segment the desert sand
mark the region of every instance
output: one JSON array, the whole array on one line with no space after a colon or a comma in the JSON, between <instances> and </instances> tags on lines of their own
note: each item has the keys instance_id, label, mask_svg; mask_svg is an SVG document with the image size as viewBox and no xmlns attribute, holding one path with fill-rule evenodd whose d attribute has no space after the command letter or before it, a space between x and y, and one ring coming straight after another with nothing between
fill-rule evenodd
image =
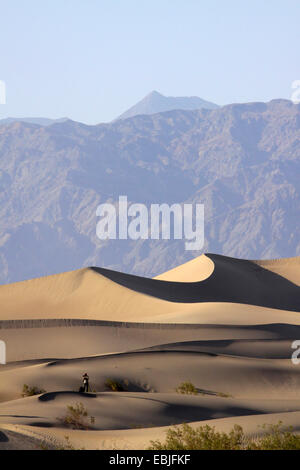
<instances>
[{"instance_id":1,"label":"desert sand","mask_svg":"<svg viewBox=\"0 0 300 470\"><path fill-rule=\"evenodd\" d=\"M208 253L151 280L99 268L91 268L0 286L0 338L7 344L7 364L0 367L0 448L39 448L42 443L50 448L64 446L66 434L74 448L99 449L143 449L149 446L150 440L164 437L169 426L187 421L192 425L209 424L226 431L236 423L242 425L248 434L258 433L257 424L284 422L300 432L300 367L291 362L292 342L300 338L300 258L249 262ZM67 429L61 421L69 405L82 402L95 421L87 431ZM197 395L181 395L175 389L189 379L199 391ZM89 372L93 393L82 394L78 392L83 372ZM21 394L24 383L45 390L43 394L23 398ZM125 391L110 392L105 384L108 378L119 382Z\"/></svg>"}]
</instances>

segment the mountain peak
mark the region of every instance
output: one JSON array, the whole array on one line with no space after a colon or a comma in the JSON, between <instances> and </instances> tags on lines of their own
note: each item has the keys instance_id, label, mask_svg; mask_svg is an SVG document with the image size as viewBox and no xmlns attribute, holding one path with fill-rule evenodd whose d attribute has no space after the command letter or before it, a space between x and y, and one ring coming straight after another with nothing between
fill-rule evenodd
<instances>
[{"instance_id":1,"label":"mountain peak","mask_svg":"<svg viewBox=\"0 0 300 470\"><path fill-rule=\"evenodd\" d=\"M140 101L123 113L116 119L126 119L138 115L148 115L177 109L188 110L194 110L206 108L207 109L214 109L219 106L195 96L189 97L177 97L165 96L155 90L153 90Z\"/></svg>"},{"instance_id":2,"label":"mountain peak","mask_svg":"<svg viewBox=\"0 0 300 470\"><path fill-rule=\"evenodd\" d=\"M151 91L147 96L146 94L146 97L150 97L161 96L159 97L163 96L162 94L155 90Z\"/></svg>"}]
</instances>

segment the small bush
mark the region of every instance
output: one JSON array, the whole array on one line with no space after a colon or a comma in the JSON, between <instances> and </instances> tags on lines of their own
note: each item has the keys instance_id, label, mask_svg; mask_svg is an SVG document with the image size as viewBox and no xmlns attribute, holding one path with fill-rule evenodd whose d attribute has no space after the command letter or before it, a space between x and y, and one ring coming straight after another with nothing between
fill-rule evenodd
<instances>
[{"instance_id":1,"label":"small bush","mask_svg":"<svg viewBox=\"0 0 300 470\"><path fill-rule=\"evenodd\" d=\"M169 429L167 432L166 442L162 443L158 441L151 441L151 450L219 450L240 449L243 437L243 432L241 426L235 426L229 434L216 432L215 429L207 425L194 429L190 426L186 424L181 425L181 426Z\"/></svg>"},{"instance_id":2,"label":"small bush","mask_svg":"<svg viewBox=\"0 0 300 470\"><path fill-rule=\"evenodd\" d=\"M176 392L178 393L185 394L189 394L196 395L198 394L198 390L197 389L190 381L187 381L182 383L176 388Z\"/></svg>"},{"instance_id":3,"label":"small bush","mask_svg":"<svg viewBox=\"0 0 300 470\"><path fill-rule=\"evenodd\" d=\"M150 450L300 450L300 435L293 433L291 428L286 429L282 427L282 421L275 425L264 425L265 434L255 438L250 438L245 435L242 426L235 425L229 433L221 432L217 432L214 428L207 425L194 428L186 424L174 428L168 429L167 434L166 441L162 443L159 441L151 441L151 445Z\"/></svg>"},{"instance_id":4,"label":"small bush","mask_svg":"<svg viewBox=\"0 0 300 470\"><path fill-rule=\"evenodd\" d=\"M105 386L110 390L116 392L121 392L125 391L125 390L121 383L120 383L116 381L111 379L107 379L105 383Z\"/></svg>"},{"instance_id":5,"label":"small bush","mask_svg":"<svg viewBox=\"0 0 300 470\"><path fill-rule=\"evenodd\" d=\"M95 419L93 416L89 417L88 412L84 406L81 402L74 405L67 405L67 413L64 417L59 419L63 424L73 429L86 430L90 429L89 423L94 425Z\"/></svg>"},{"instance_id":6,"label":"small bush","mask_svg":"<svg viewBox=\"0 0 300 470\"><path fill-rule=\"evenodd\" d=\"M27 397L37 395L44 393L45 393L45 390L41 389L37 388L39 387L33 386L31 387L26 384L23 385L22 397Z\"/></svg>"}]
</instances>

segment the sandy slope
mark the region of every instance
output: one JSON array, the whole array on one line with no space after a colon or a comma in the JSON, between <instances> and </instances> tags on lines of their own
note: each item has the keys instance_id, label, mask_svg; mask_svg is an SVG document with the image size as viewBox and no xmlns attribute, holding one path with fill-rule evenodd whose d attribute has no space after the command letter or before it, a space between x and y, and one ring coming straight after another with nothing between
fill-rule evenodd
<instances>
[{"instance_id":1,"label":"sandy slope","mask_svg":"<svg viewBox=\"0 0 300 470\"><path fill-rule=\"evenodd\" d=\"M204 255L153 279L140 278L97 268L84 269L0 287L0 339L6 340L8 364L0 367L0 448L36 446L36 439L61 442L67 433L76 447L95 448L145 448L151 439L163 438L167 426L185 421L209 423L226 430L235 423L242 423L247 432L256 432L256 423L278 422L280 417L300 430L300 368L291 362L291 342L300 338L299 259L251 262L213 255ZM94 431L65 430L57 418L63 415L67 405L82 401L95 419ZM92 387L99 393L84 396L77 393L83 372L90 373ZM179 395L175 390L182 381L191 380L201 394L195 396ZM40 397L21 398L23 383L45 389L48 393ZM107 392L105 382L107 378L118 380L127 391L118 393Z\"/></svg>"},{"instance_id":2,"label":"sandy slope","mask_svg":"<svg viewBox=\"0 0 300 470\"><path fill-rule=\"evenodd\" d=\"M9 424L27 425L41 427L65 427L61 420L66 414L68 405L75 405L79 402L83 403L89 415L95 418L94 423L87 419L86 423L94 430L113 430L154 427L178 424L184 422L189 422L239 416L285 412L300 411L300 400L286 400L284 404L282 400L258 399L249 400L215 397L187 396L178 394L158 393L113 393L83 394L67 392L56 392L0 404L0 424L3 420Z\"/></svg>"},{"instance_id":3,"label":"sandy slope","mask_svg":"<svg viewBox=\"0 0 300 470\"><path fill-rule=\"evenodd\" d=\"M12 430L19 435L19 448L25 448L23 441L28 437L38 440L45 445L49 447L53 446L60 448L67 445L66 436L67 436L75 449L94 449L101 450L122 449L126 450L135 449L147 449L151 441L157 440L164 441L169 426L145 428L97 431L80 431L53 427L55 428L34 427L26 425L5 424L0 426L4 433L8 430ZM241 425L245 431L246 434L256 436L263 433L262 425L266 425L276 424L281 421L287 426L292 426L295 432L300 432L300 411L286 412L238 416L222 418L189 423L192 427L196 427L207 424L221 431L230 431L235 424Z\"/></svg>"},{"instance_id":4,"label":"sandy slope","mask_svg":"<svg viewBox=\"0 0 300 470\"><path fill-rule=\"evenodd\" d=\"M253 262L262 267L280 275L284 277L299 286L300 286L300 257L296 257L292 258L286 258L271 260L256 260Z\"/></svg>"},{"instance_id":5,"label":"sandy slope","mask_svg":"<svg viewBox=\"0 0 300 470\"><path fill-rule=\"evenodd\" d=\"M113 323L106 325L101 322L73 321L73 326L67 326L67 323L61 322L61 326L50 326L56 324L54 320L47 323L43 321L30 322L31 328L23 327L0 329L0 337L7 343L7 358L8 362L17 361L58 358L72 358L116 352L121 352L169 343L188 341L206 341L210 340L219 341L223 349L224 341L243 340L247 341L260 340L288 340L291 344L293 340L300 338L300 326L284 323L259 324L262 320L257 318L258 324L247 325L247 316L242 317L244 324L238 324L238 313L240 318L244 310L239 310L234 320L232 316L228 316L237 323L226 324L216 323L220 317L215 318L215 324L155 324ZM221 319L226 323L226 312ZM292 351L289 345L288 354ZM274 317L269 317L274 322ZM241 343L238 348L243 348ZM36 329L32 326L36 324Z\"/></svg>"},{"instance_id":6,"label":"sandy slope","mask_svg":"<svg viewBox=\"0 0 300 470\"><path fill-rule=\"evenodd\" d=\"M47 391L78 390L83 373L88 370L92 387L98 391L106 391L105 382L109 378L119 381L127 390L135 392L152 392L173 393L180 383L189 380L204 394L213 395L224 393L239 397L271 397L280 398L284 392L285 397L297 398L299 396L300 376L299 368L289 360L290 345L289 341L270 341L252 341L252 347L256 352L251 352L251 342L239 341L228 344L219 341L196 345L191 343L160 347L153 349L66 360L54 360L50 362L25 364L10 368L9 364L1 369L0 401L15 399L21 396L23 384L35 385Z\"/></svg>"},{"instance_id":7,"label":"sandy slope","mask_svg":"<svg viewBox=\"0 0 300 470\"><path fill-rule=\"evenodd\" d=\"M27 450L41 450L41 443L40 439L36 439L32 437L25 433L19 433L15 431L11 430L4 429L0 429L0 450L14 450L18 449Z\"/></svg>"},{"instance_id":8,"label":"sandy slope","mask_svg":"<svg viewBox=\"0 0 300 470\"><path fill-rule=\"evenodd\" d=\"M9 430L19 433L19 446L25 447L21 441L28 436L47 445L58 446L66 445L66 435L74 447L78 449L140 449L147 448L152 440L158 439L163 440L168 427L160 427L166 423L178 424L189 415L193 421L189 423L194 427L207 424L220 430L229 431L235 423L242 425L247 434L256 435L264 432L258 427L267 424L277 424L280 420L287 426L293 426L295 431L300 431L300 400L286 400L283 404L282 400L240 400L220 398L213 398L178 396L167 394L126 394L122 397L112 393L98 395L94 397L82 397L65 393L61 396L57 395L49 401L40 401L38 397L29 398L15 402L15 408L9 403L0 406L1 413L8 415L14 413L14 417L4 416L0 419L0 429L5 433ZM67 404L77 404L80 399L90 414L95 417L94 430L84 431L77 431L63 427L58 418L65 416ZM1 423L3 419L7 419L5 423ZM154 424L159 423L159 428Z\"/></svg>"}]
</instances>

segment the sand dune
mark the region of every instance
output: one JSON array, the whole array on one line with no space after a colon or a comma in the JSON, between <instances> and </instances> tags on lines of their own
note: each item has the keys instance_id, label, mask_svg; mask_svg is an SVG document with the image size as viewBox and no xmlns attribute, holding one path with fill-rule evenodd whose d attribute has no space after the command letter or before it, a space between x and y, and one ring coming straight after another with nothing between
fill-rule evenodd
<instances>
[{"instance_id":1,"label":"sand dune","mask_svg":"<svg viewBox=\"0 0 300 470\"><path fill-rule=\"evenodd\" d=\"M149 279L98 268L85 269L17 283L6 286L0 286L0 297L1 307L0 320L35 318L79 318L120 321L160 321L158 316L171 314L178 321L184 323L186 313L199 313L199 321L201 322L201 311L206 309L203 303L215 304L218 311L224 308L218 309L218 304L242 304L292 312L300 312L300 302L299 287L283 277L251 262L215 255L207 255L214 264L214 269L210 276L201 281L193 282L176 282L157 279ZM207 264L211 264L205 261L198 264L204 267L200 276L207 276ZM186 268L183 267L186 280Z\"/></svg>"},{"instance_id":2,"label":"sand dune","mask_svg":"<svg viewBox=\"0 0 300 470\"><path fill-rule=\"evenodd\" d=\"M105 383L107 379L112 379L122 384L125 389L131 392L148 392L175 393L175 389L183 382L189 380L205 395L217 395L222 392L236 397L280 398L284 392L284 397L299 398L300 379L299 370L290 360L291 340L254 340L222 340L178 343L167 345L160 345L141 350L70 359L55 359L40 363L36 362L9 364L1 368L0 401L15 399L21 396L23 384L35 385L49 392L71 390L78 391L82 374L88 371L93 389L103 393L106 389Z\"/></svg>"},{"instance_id":3,"label":"sand dune","mask_svg":"<svg viewBox=\"0 0 300 470\"><path fill-rule=\"evenodd\" d=\"M286 425L292 425L296 431L300 430L299 418L300 414L300 400L263 400L258 399L250 400L227 399L218 397L176 396L172 394L161 394L125 393L121 396L113 393L108 393L84 396L67 392L28 398L0 405L0 426L4 434L8 430L18 431L19 439L26 437L51 445L66 445L65 435L69 438L72 445L79 449L83 448L88 449L140 449L147 448L152 440L159 439L163 440L168 426L181 423L183 420L195 426L208 424L220 430L229 431L235 423L242 425L248 434L256 435L263 432L258 426L265 424L275 424L282 420ZM67 405L74 405L80 401L88 411L89 415L95 418L92 431L75 431L64 427L60 421L65 414Z\"/></svg>"},{"instance_id":4,"label":"sand dune","mask_svg":"<svg viewBox=\"0 0 300 470\"><path fill-rule=\"evenodd\" d=\"M291 362L292 341L300 339L300 288L299 258L268 261L247 261L209 254L203 255L152 280L99 268L89 268L0 287L0 339L6 341L8 363L0 367L0 448L34 448L43 440L61 445L67 432L75 446L89 448L146 448L150 439L163 438L167 426L184 422L213 424L226 430L235 423L242 423L248 433L254 432L257 423L278 422L278 415L300 430L300 368ZM57 418L64 415L67 405L81 401L96 420L92 431L65 430ZM98 393L87 395L79 394L78 390L83 372L89 372L92 387ZM197 396L179 395L175 388L189 379L199 391ZM41 396L21 398L23 384L45 389L46 393ZM110 393L105 384L108 378L118 381L126 391Z\"/></svg>"},{"instance_id":5,"label":"sand dune","mask_svg":"<svg viewBox=\"0 0 300 470\"><path fill-rule=\"evenodd\" d=\"M236 416L245 416L283 412L300 411L300 400L288 400L283 404L281 400L257 399L249 400L214 397L187 396L164 393L126 393L119 394L113 393L83 394L68 392L56 392L34 397L7 402L0 405L0 423L4 419L6 423L43 427L64 427L60 420L66 413L68 405L74 405L79 402L83 403L89 414L95 418L95 422L91 427L95 430L114 430L163 426L185 422L201 421Z\"/></svg>"},{"instance_id":6,"label":"sand dune","mask_svg":"<svg viewBox=\"0 0 300 470\"><path fill-rule=\"evenodd\" d=\"M160 299L178 303L223 302L231 302L247 304L292 311L300 311L300 305L299 288L288 280L247 260L242 260L216 255L209 254L208 257L213 260L215 267L211 275L207 278L198 282L177 282L154 279L149 279L117 272L101 268L91 268L96 272L108 278L118 284L135 291Z\"/></svg>"},{"instance_id":7,"label":"sand dune","mask_svg":"<svg viewBox=\"0 0 300 470\"><path fill-rule=\"evenodd\" d=\"M18 399L21 395L23 384L36 385L49 391L78 390L82 374L86 369L90 374L93 388L100 391L105 391L105 379L110 378L118 381L132 391L147 392L175 393L175 389L183 382L189 380L204 394L210 396L224 393L239 397L258 397L266 398L270 397L280 398L282 393L296 399L299 395L299 375L296 367L290 367L290 361L282 360L264 360L230 357L216 356L209 354L157 353L157 354L121 357L113 357L106 361L86 359L79 363L51 366L40 364L26 367L22 370L18 369L2 372L3 378L9 388L8 392L5 383L1 384L1 400ZM281 376L285 376L291 384L285 394L285 386L281 382ZM231 381L226 381L229 376ZM162 367L159 361L163 361Z\"/></svg>"},{"instance_id":8,"label":"sand dune","mask_svg":"<svg viewBox=\"0 0 300 470\"><path fill-rule=\"evenodd\" d=\"M51 446L60 448L67 445L66 435L75 449L83 449L87 450L91 449L104 450L121 449L125 450L140 449L148 449L151 440L157 440L164 441L169 426L145 428L93 431L68 430L55 427L49 428L34 426L10 424L5 424L1 425L2 432L5 433L13 431L16 436L17 433L22 448L26 448L23 443L24 439L33 439L50 448ZM246 434L256 436L263 433L263 425L277 424L281 421L287 426L291 426L295 432L300 433L300 411L292 412L268 413L212 419L189 423L193 427L206 424L215 427L217 430L229 432L235 424L242 426Z\"/></svg>"}]
</instances>

